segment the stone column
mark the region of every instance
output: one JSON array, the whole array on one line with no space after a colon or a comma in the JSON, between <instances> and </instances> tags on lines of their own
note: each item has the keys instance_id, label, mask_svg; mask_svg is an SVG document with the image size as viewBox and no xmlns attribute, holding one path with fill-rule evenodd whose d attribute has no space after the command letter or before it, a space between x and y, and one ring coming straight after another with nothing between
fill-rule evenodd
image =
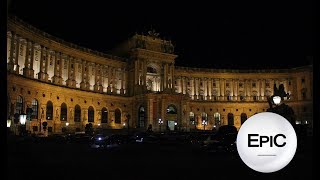
<instances>
[{"instance_id":1,"label":"stone column","mask_svg":"<svg viewBox=\"0 0 320 180\"><path fill-rule=\"evenodd\" d=\"M112 77L111 76L112 72L112 68L110 65L108 68L108 82L107 93L110 94L111 94L111 85Z\"/></svg>"},{"instance_id":2,"label":"stone column","mask_svg":"<svg viewBox=\"0 0 320 180\"><path fill-rule=\"evenodd\" d=\"M103 65L100 65L99 68L99 73L100 71L99 76L99 84L98 82L99 86L99 92L102 93L103 93L103 84L102 86L103 80Z\"/></svg>"},{"instance_id":3,"label":"stone column","mask_svg":"<svg viewBox=\"0 0 320 180\"><path fill-rule=\"evenodd\" d=\"M193 79L194 83L194 99L197 100L198 98L198 78L195 78Z\"/></svg>"},{"instance_id":4,"label":"stone column","mask_svg":"<svg viewBox=\"0 0 320 180\"><path fill-rule=\"evenodd\" d=\"M164 64L164 75L163 73L164 77L163 75L164 79L164 90L167 89L168 81L168 77L167 64Z\"/></svg>"},{"instance_id":5,"label":"stone column","mask_svg":"<svg viewBox=\"0 0 320 180\"><path fill-rule=\"evenodd\" d=\"M95 72L96 70L95 75L95 79L94 90L95 92L99 92L99 81L98 74L99 70L100 66L99 68L100 65L95 63Z\"/></svg>"},{"instance_id":6,"label":"stone column","mask_svg":"<svg viewBox=\"0 0 320 180\"><path fill-rule=\"evenodd\" d=\"M261 92L260 96L261 94L261 100L265 100L265 96L264 98L265 94L266 87L265 89L265 87L266 79L262 79L261 89L260 94Z\"/></svg>"},{"instance_id":7,"label":"stone column","mask_svg":"<svg viewBox=\"0 0 320 180\"><path fill-rule=\"evenodd\" d=\"M212 79L211 78L207 80L207 89L208 87L207 94L207 100L211 100L212 98Z\"/></svg>"},{"instance_id":8,"label":"stone column","mask_svg":"<svg viewBox=\"0 0 320 180\"><path fill-rule=\"evenodd\" d=\"M44 78L44 69L43 71L44 67L43 66L44 48L41 44L40 47L40 60L39 58L40 64L40 72L38 74L38 79L43 80Z\"/></svg>"},{"instance_id":9,"label":"stone column","mask_svg":"<svg viewBox=\"0 0 320 180\"><path fill-rule=\"evenodd\" d=\"M60 52L55 52L55 56L54 71L54 77L53 75L52 80L54 84L60 84L58 85L62 84L60 83L61 81L59 79L59 75L61 60L61 56ZM58 63L59 60L59 65Z\"/></svg>"},{"instance_id":10,"label":"stone column","mask_svg":"<svg viewBox=\"0 0 320 180\"><path fill-rule=\"evenodd\" d=\"M29 43L28 39L26 39L26 48L25 57L25 61L23 71L23 75L27 77L31 78L30 73L30 59L29 61L30 57L30 41Z\"/></svg>"},{"instance_id":11,"label":"stone column","mask_svg":"<svg viewBox=\"0 0 320 180\"><path fill-rule=\"evenodd\" d=\"M19 58L19 53L20 47L19 49L20 43L20 37L17 37L16 40L15 55L14 70L16 74L19 74L19 66L18 62Z\"/></svg>"},{"instance_id":12,"label":"stone column","mask_svg":"<svg viewBox=\"0 0 320 180\"><path fill-rule=\"evenodd\" d=\"M125 69L124 68L120 69L123 71L120 71L120 75L121 79L120 82L121 80L120 94L123 95L124 93L124 85L125 73Z\"/></svg>"},{"instance_id":13,"label":"stone column","mask_svg":"<svg viewBox=\"0 0 320 180\"><path fill-rule=\"evenodd\" d=\"M76 88L75 73L75 65L74 58L69 56L69 60L68 73L68 81L67 79L66 83L68 87Z\"/></svg>"},{"instance_id":14,"label":"stone column","mask_svg":"<svg viewBox=\"0 0 320 180\"><path fill-rule=\"evenodd\" d=\"M49 58L49 50L50 49L46 48L46 55L45 60L44 75L44 81L48 81L48 72L47 74L48 70L48 66L49 62L48 64Z\"/></svg>"},{"instance_id":15,"label":"stone column","mask_svg":"<svg viewBox=\"0 0 320 180\"><path fill-rule=\"evenodd\" d=\"M224 94L225 96L224 92L225 92L224 86L225 88L225 80L220 78L220 100L224 100L225 99Z\"/></svg>"},{"instance_id":16,"label":"stone column","mask_svg":"<svg viewBox=\"0 0 320 180\"><path fill-rule=\"evenodd\" d=\"M30 43L31 43L31 47L30 58L30 77L33 78L34 78L33 61L34 63L34 51L35 47L34 49L35 44L32 40Z\"/></svg>"},{"instance_id":17,"label":"stone column","mask_svg":"<svg viewBox=\"0 0 320 180\"><path fill-rule=\"evenodd\" d=\"M234 79L233 82L233 100L236 101L237 101L238 91L237 93L238 89L238 79Z\"/></svg>"},{"instance_id":18,"label":"stone column","mask_svg":"<svg viewBox=\"0 0 320 180\"><path fill-rule=\"evenodd\" d=\"M15 36L15 32L11 31L11 43L10 50L9 61L7 67L7 69L11 72L15 71L14 70L14 53L15 49L14 51L15 45L14 47Z\"/></svg>"},{"instance_id":19,"label":"stone column","mask_svg":"<svg viewBox=\"0 0 320 180\"><path fill-rule=\"evenodd\" d=\"M258 81L257 85L257 89L258 89L257 93L257 97L259 101L262 99L261 96L261 79L258 79L257 83Z\"/></svg>"},{"instance_id":20,"label":"stone column","mask_svg":"<svg viewBox=\"0 0 320 180\"><path fill-rule=\"evenodd\" d=\"M85 76L86 68L86 61L84 60L82 60L82 80L80 84L80 89L85 90L86 88L86 74Z\"/></svg>"}]
</instances>

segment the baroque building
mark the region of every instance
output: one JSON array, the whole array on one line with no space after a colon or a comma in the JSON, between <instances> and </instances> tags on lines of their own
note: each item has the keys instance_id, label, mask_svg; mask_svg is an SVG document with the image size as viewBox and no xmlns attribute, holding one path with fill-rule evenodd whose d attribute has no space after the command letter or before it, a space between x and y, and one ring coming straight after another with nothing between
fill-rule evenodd
<instances>
[{"instance_id":1,"label":"baroque building","mask_svg":"<svg viewBox=\"0 0 320 180\"><path fill-rule=\"evenodd\" d=\"M64 41L37 29L15 17L9 17L7 25L7 113L12 121L15 114L25 113L28 108L32 108L33 111L26 125L28 130L34 133L41 131L41 122L48 122L48 133L60 133L66 130L73 131L83 131L86 124L92 123L94 128L117 129L130 127L145 131L150 124L156 132L161 129L189 131L193 129L203 129L207 130L224 125L235 125L238 129L246 119L257 113L266 111L269 107L267 100L273 93L273 86L283 84L290 97L284 102L294 109L296 123L309 124L312 129L313 119L312 115L313 109L313 67L309 66L286 69L246 70L212 69L181 67L175 66L175 60L174 47L171 42L160 38L153 30L147 35L136 34L127 41L114 48L110 54L106 54L78 46ZM158 124L161 118L164 124ZM68 121L69 126L65 127Z\"/></svg>"}]
</instances>

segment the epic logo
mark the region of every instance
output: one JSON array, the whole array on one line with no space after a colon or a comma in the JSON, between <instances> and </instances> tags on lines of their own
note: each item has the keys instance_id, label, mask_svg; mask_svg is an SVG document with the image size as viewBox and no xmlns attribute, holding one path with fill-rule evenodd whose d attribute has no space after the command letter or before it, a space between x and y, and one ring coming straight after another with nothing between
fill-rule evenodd
<instances>
[{"instance_id":1,"label":"epic logo","mask_svg":"<svg viewBox=\"0 0 320 180\"><path fill-rule=\"evenodd\" d=\"M248 134L248 147L262 147L262 144L265 143L270 142L270 147L273 147L273 141L275 145L275 146L280 147L281 147L285 146L286 142L283 143L279 145L277 142L277 139L279 136L285 138L287 137L283 134L278 134L274 136L274 140L272 135L271 137L270 135L270 139L269 136L260 136L260 146L258 145L251 145L252 141L259 141L259 139L254 139L251 137L255 136L259 136L259 134Z\"/></svg>"},{"instance_id":2,"label":"epic logo","mask_svg":"<svg viewBox=\"0 0 320 180\"><path fill-rule=\"evenodd\" d=\"M240 156L244 163L251 168L257 171L266 173L278 171L287 165L292 159L296 151L297 143L297 139L296 134L291 124L283 117L277 114L269 112L264 112L255 115L249 118L241 127L238 133L237 140L237 149Z\"/></svg>"}]
</instances>

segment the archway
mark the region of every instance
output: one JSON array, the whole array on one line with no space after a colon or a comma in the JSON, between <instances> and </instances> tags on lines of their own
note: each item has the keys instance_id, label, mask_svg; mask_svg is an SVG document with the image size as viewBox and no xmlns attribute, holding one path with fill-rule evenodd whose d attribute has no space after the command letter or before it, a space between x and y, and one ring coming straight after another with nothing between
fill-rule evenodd
<instances>
[{"instance_id":1,"label":"archway","mask_svg":"<svg viewBox=\"0 0 320 180\"><path fill-rule=\"evenodd\" d=\"M88 109L88 122L94 122L94 109L91 105Z\"/></svg>"},{"instance_id":2,"label":"archway","mask_svg":"<svg viewBox=\"0 0 320 180\"><path fill-rule=\"evenodd\" d=\"M67 105L64 103L61 104L60 120L63 121L67 121L67 111L68 113L67 109Z\"/></svg>"},{"instance_id":3,"label":"archway","mask_svg":"<svg viewBox=\"0 0 320 180\"><path fill-rule=\"evenodd\" d=\"M108 123L108 113L107 108L103 107L101 111L101 123Z\"/></svg>"},{"instance_id":4,"label":"archway","mask_svg":"<svg viewBox=\"0 0 320 180\"><path fill-rule=\"evenodd\" d=\"M121 124L121 113L120 109L116 109L115 112L115 123L120 124Z\"/></svg>"},{"instance_id":5,"label":"archway","mask_svg":"<svg viewBox=\"0 0 320 180\"><path fill-rule=\"evenodd\" d=\"M228 125L234 125L234 115L232 113L228 113Z\"/></svg>"},{"instance_id":6,"label":"archway","mask_svg":"<svg viewBox=\"0 0 320 180\"><path fill-rule=\"evenodd\" d=\"M48 101L46 107L46 119L48 120L52 120L53 118L53 103L50 101Z\"/></svg>"},{"instance_id":7,"label":"archway","mask_svg":"<svg viewBox=\"0 0 320 180\"><path fill-rule=\"evenodd\" d=\"M242 124L247 120L247 116L246 113L242 113L241 116L241 124Z\"/></svg>"},{"instance_id":8,"label":"archway","mask_svg":"<svg viewBox=\"0 0 320 180\"><path fill-rule=\"evenodd\" d=\"M75 107L75 109L74 114L75 112L74 117L74 122L80 122L81 120L81 107L77 104Z\"/></svg>"}]
</instances>

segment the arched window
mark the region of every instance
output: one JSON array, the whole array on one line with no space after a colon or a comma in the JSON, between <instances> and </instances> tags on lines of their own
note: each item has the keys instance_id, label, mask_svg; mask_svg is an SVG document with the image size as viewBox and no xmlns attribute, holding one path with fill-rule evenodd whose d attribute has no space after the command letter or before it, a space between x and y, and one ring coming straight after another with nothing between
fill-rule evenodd
<instances>
[{"instance_id":1,"label":"arched window","mask_svg":"<svg viewBox=\"0 0 320 180\"><path fill-rule=\"evenodd\" d=\"M76 122L80 122L81 120L81 109L79 105L76 105L75 108L74 114L75 112L74 117L74 121Z\"/></svg>"},{"instance_id":2,"label":"arched window","mask_svg":"<svg viewBox=\"0 0 320 180\"><path fill-rule=\"evenodd\" d=\"M193 124L195 124L195 119L194 114L195 113L191 112L189 114L190 123Z\"/></svg>"},{"instance_id":3,"label":"arched window","mask_svg":"<svg viewBox=\"0 0 320 180\"><path fill-rule=\"evenodd\" d=\"M232 113L228 113L228 125L234 125L234 115Z\"/></svg>"},{"instance_id":4,"label":"arched window","mask_svg":"<svg viewBox=\"0 0 320 180\"><path fill-rule=\"evenodd\" d=\"M108 123L108 112L106 108L104 106L101 111L101 123Z\"/></svg>"},{"instance_id":5,"label":"arched window","mask_svg":"<svg viewBox=\"0 0 320 180\"><path fill-rule=\"evenodd\" d=\"M61 104L60 121L61 120L62 121L66 121L67 119L67 111L68 113L67 109L67 105L64 103Z\"/></svg>"},{"instance_id":6,"label":"arched window","mask_svg":"<svg viewBox=\"0 0 320 180\"><path fill-rule=\"evenodd\" d=\"M242 113L241 116L241 124L242 124L247 120L247 116L246 113Z\"/></svg>"},{"instance_id":7,"label":"arched window","mask_svg":"<svg viewBox=\"0 0 320 180\"><path fill-rule=\"evenodd\" d=\"M32 102L32 110L33 110L31 115L31 119L38 119L38 110L39 106L38 105L38 101L35 99L33 99Z\"/></svg>"},{"instance_id":8,"label":"arched window","mask_svg":"<svg viewBox=\"0 0 320 180\"><path fill-rule=\"evenodd\" d=\"M214 115L215 125L217 126L221 125L221 122L220 115L217 111Z\"/></svg>"},{"instance_id":9,"label":"arched window","mask_svg":"<svg viewBox=\"0 0 320 180\"><path fill-rule=\"evenodd\" d=\"M202 116L202 121L207 121L208 119L207 113L203 112L201 116Z\"/></svg>"},{"instance_id":10,"label":"arched window","mask_svg":"<svg viewBox=\"0 0 320 180\"><path fill-rule=\"evenodd\" d=\"M148 68L147 66L147 73L152 73L156 74L157 72L158 71L154 68L149 66Z\"/></svg>"},{"instance_id":11,"label":"arched window","mask_svg":"<svg viewBox=\"0 0 320 180\"><path fill-rule=\"evenodd\" d=\"M145 110L143 106L142 105L139 109L139 114L138 123L138 127L141 128L145 127Z\"/></svg>"},{"instance_id":12,"label":"arched window","mask_svg":"<svg viewBox=\"0 0 320 180\"><path fill-rule=\"evenodd\" d=\"M48 120L52 120L53 114L53 103L50 101L47 102L46 111L46 119Z\"/></svg>"},{"instance_id":13,"label":"arched window","mask_svg":"<svg viewBox=\"0 0 320 180\"><path fill-rule=\"evenodd\" d=\"M90 106L88 110L88 122L94 122L94 110L92 106Z\"/></svg>"},{"instance_id":14,"label":"arched window","mask_svg":"<svg viewBox=\"0 0 320 180\"><path fill-rule=\"evenodd\" d=\"M21 96L17 96L16 104L15 113L21 114L23 111L23 98Z\"/></svg>"},{"instance_id":15,"label":"arched window","mask_svg":"<svg viewBox=\"0 0 320 180\"><path fill-rule=\"evenodd\" d=\"M121 124L121 111L118 109L116 109L115 112L115 123Z\"/></svg>"}]
</instances>

